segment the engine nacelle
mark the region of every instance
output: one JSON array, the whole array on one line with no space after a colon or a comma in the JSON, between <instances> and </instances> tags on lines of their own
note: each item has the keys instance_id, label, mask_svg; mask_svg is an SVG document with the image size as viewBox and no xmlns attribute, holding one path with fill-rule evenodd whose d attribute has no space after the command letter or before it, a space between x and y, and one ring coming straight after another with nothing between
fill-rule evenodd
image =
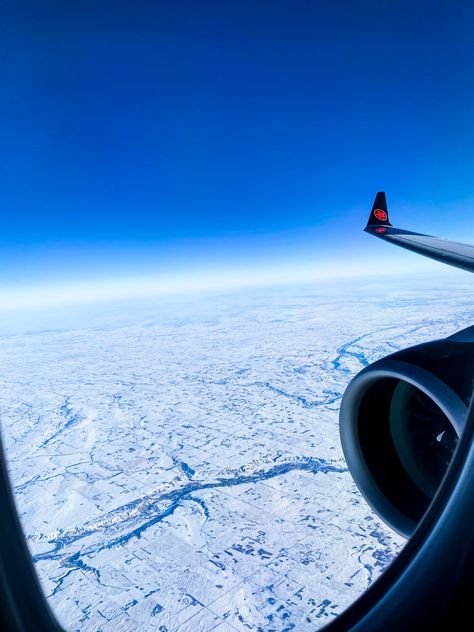
<instances>
[{"instance_id":1,"label":"engine nacelle","mask_svg":"<svg viewBox=\"0 0 474 632\"><path fill-rule=\"evenodd\" d=\"M422 344L394 353L366 367L349 383L341 403L340 414L340 432L343 451L354 480L367 501L386 523L405 537L409 537L424 514L441 483L464 427L468 406L474 389L474 327L470 327L444 339Z\"/></svg>"}]
</instances>

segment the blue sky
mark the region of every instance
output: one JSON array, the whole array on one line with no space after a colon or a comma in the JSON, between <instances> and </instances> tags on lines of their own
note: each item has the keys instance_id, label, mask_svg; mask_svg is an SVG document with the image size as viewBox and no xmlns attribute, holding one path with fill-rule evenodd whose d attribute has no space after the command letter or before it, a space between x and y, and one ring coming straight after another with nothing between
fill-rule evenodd
<instances>
[{"instance_id":1,"label":"blue sky","mask_svg":"<svg viewBox=\"0 0 474 632\"><path fill-rule=\"evenodd\" d=\"M472 2L397 2L263 1L97 2L6 3L0 47L3 68L0 98L2 121L0 281L4 291L36 291L59 283L62 287L139 278L210 278L210 285L232 278L312 277L364 273L376 269L382 256L384 269L412 269L415 255L393 251L360 232L376 191L385 189L398 225L466 241L474 237L472 172L474 165Z\"/></svg>"}]
</instances>

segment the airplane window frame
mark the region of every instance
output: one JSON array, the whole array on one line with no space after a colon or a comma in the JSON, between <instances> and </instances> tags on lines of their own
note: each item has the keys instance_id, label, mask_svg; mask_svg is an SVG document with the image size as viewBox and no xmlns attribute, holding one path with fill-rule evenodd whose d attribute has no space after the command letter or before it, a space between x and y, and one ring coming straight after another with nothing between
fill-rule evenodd
<instances>
[{"instance_id":1,"label":"airplane window frame","mask_svg":"<svg viewBox=\"0 0 474 632\"><path fill-rule=\"evenodd\" d=\"M23 532L14 499L3 448L2 440L0 434L0 506L1 510L0 531L0 629L12 632L63 632L55 618L48 604L41 588Z\"/></svg>"},{"instance_id":2,"label":"airplane window frame","mask_svg":"<svg viewBox=\"0 0 474 632\"><path fill-rule=\"evenodd\" d=\"M432 629L445 629L453 615L464 609L468 614L474 583L472 570L474 559L474 531L471 524L472 512L470 501L474 487L474 403L471 403L465 429L440 488L424 517L401 553L376 581L345 611L323 628L327 632L347 630L358 632L399 630L401 622L406 630L422 625ZM48 605L34 568L17 512L0 436L0 505L2 512L0 535L0 629L16 632L62 632L61 628ZM456 577L457 582L449 582L446 578Z\"/></svg>"}]
</instances>

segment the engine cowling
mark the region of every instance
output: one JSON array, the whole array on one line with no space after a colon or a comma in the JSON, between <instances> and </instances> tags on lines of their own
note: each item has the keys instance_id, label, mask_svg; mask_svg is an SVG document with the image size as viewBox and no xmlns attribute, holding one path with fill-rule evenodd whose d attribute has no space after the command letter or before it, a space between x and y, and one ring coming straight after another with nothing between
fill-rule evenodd
<instances>
[{"instance_id":1,"label":"engine cowling","mask_svg":"<svg viewBox=\"0 0 474 632\"><path fill-rule=\"evenodd\" d=\"M409 537L424 514L441 483L464 427L468 408L474 386L474 327L469 327L445 339L429 342L396 352L366 367L348 385L341 403L340 414L340 436L345 457L354 480L366 500L387 524L405 537Z\"/></svg>"}]
</instances>

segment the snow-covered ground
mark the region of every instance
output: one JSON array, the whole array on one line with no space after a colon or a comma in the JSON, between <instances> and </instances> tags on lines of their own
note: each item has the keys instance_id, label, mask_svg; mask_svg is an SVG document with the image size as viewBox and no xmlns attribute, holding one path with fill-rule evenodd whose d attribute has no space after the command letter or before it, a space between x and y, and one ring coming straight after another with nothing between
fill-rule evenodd
<instances>
[{"instance_id":1,"label":"snow-covered ground","mask_svg":"<svg viewBox=\"0 0 474 632\"><path fill-rule=\"evenodd\" d=\"M350 604L378 576L404 543L377 519L356 490L342 456L338 432L338 406L349 379L368 363L399 348L449 334L472 323L470 285L445 287L426 281L403 281L388 278L182 297L147 299L128 304L98 304L35 314L2 314L0 321L0 415L2 435L25 533L48 601L66 630L192 630L315 630Z\"/></svg>"}]
</instances>

